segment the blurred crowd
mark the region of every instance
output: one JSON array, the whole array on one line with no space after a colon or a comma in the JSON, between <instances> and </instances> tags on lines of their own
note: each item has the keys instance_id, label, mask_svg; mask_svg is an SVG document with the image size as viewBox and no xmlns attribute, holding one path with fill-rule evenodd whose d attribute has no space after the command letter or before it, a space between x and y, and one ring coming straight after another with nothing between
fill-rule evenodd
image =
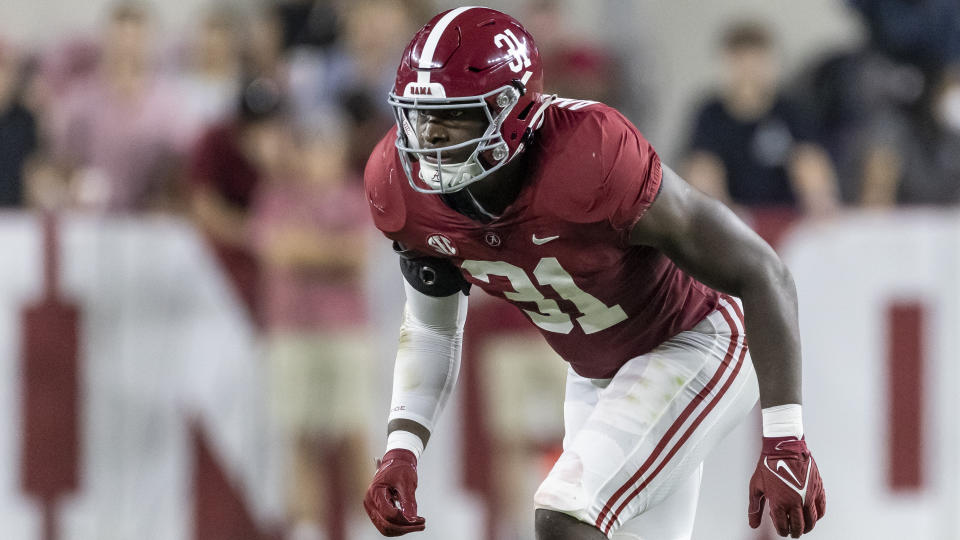
<instances>
[{"instance_id":1,"label":"blurred crowd","mask_svg":"<svg viewBox=\"0 0 960 540\"><path fill-rule=\"evenodd\" d=\"M242 261L259 186L276 178L309 177L320 167L355 184L369 148L392 123L383 95L392 82L394 64L408 36L437 9L431 0L378 1L290 0L261 4L254 13L216 2L198 18L188 35L161 36L148 3L118 3L105 15L99 36L72 36L34 50L0 39L0 201L4 207L73 208L104 212L160 211L186 214L197 220L244 280ZM692 183L728 203L746 206L785 206L816 214L830 213L842 205L946 204L958 201L960 97L960 4L949 0L847 0L870 32L864 45L815 58L800 73L782 74L776 34L762 20L733 23L716 43L725 65L714 96L691 105L691 133L677 162ZM572 38L566 29L561 1L530 0L518 15L539 39L549 89L563 96L594 99L632 110L649 95L630 95L622 78L624 60L604 43Z\"/></svg>"},{"instance_id":2,"label":"blurred crowd","mask_svg":"<svg viewBox=\"0 0 960 540\"><path fill-rule=\"evenodd\" d=\"M369 356L362 331L367 319L361 281L370 231L360 178L367 153L393 122L385 99L400 53L412 33L439 9L431 0L285 0L244 11L227 2L212 3L186 35L162 36L149 3L120 2L105 14L98 35L69 37L34 50L0 39L0 207L109 213L165 213L193 220L264 334L278 392L285 397L277 412L295 447L291 520L302 525L301 538L318 538L325 488L320 483L330 440L341 454L366 459L361 435L366 415L359 390L368 374L342 359ZM779 208L801 215L828 216L847 206L891 207L901 204L955 204L960 201L960 4L954 0L847 0L870 31L862 46L817 58L798 74L782 74L776 34L762 21L744 20L730 25L716 43L725 67L713 93L705 101L691 104L689 138L675 164L691 183L740 210ZM624 82L624 56L606 44L572 37L567 31L561 1L531 0L516 15L536 35L544 59L547 88L565 97L601 100L629 111L646 110Z\"/></svg>"},{"instance_id":3,"label":"blurred crowd","mask_svg":"<svg viewBox=\"0 0 960 540\"><path fill-rule=\"evenodd\" d=\"M737 207L787 207L805 215L828 215L842 206L891 207L898 205L948 205L960 202L960 3L950 0L848 0L848 6L860 15L869 37L860 47L831 52L812 60L799 74L781 74L776 37L764 22L746 20L730 25L718 43L724 66L716 94L696 111L684 162L686 178L703 190Z\"/></svg>"}]
</instances>

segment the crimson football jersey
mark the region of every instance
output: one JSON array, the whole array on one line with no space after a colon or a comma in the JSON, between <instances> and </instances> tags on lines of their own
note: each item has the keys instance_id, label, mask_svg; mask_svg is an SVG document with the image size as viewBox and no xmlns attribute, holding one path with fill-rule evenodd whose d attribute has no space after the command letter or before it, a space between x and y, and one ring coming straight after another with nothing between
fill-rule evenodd
<instances>
[{"instance_id":1,"label":"crimson football jersey","mask_svg":"<svg viewBox=\"0 0 960 540\"><path fill-rule=\"evenodd\" d=\"M544 122L528 152L528 180L515 201L490 224L472 220L449 207L439 196L419 193L411 188L394 147L396 132L392 129L375 148L365 170L366 193L375 224L388 238L424 255L447 258L460 268L466 281L517 306L537 326L555 351L583 377L610 378L627 360L646 353L679 332L691 329L717 306L718 293L685 274L656 248L628 245L629 232L657 197L662 175L660 159L641 133L616 110L593 101L558 100L546 109Z\"/></svg>"}]
</instances>

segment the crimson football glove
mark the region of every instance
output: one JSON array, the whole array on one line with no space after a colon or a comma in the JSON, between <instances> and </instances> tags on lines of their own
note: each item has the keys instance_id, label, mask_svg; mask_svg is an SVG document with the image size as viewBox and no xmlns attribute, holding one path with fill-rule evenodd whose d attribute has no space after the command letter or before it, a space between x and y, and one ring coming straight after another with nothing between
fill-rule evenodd
<instances>
[{"instance_id":1,"label":"crimson football glove","mask_svg":"<svg viewBox=\"0 0 960 540\"><path fill-rule=\"evenodd\" d=\"M418 461L411 451L403 449L394 449L387 452L379 462L377 471L364 499L364 507L372 522L383 535L390 537L398 536L411 532L421 531L425 529L425 518L417 516L417 504L415 498L415 492L418 482L416 466Z\"/></svg>"},{"instance_id":2,"label":"crimson football glove","mask_svg":"<svg viewBox=\"0 0 960 540\"><path fill-rule=\"evenodd\" d=\"M750 481L748 518L750 527L756 528L760 525L765 501L769 501L771 518L780 536L791 536L795 538L812 530L817 520L823 517L825 510L825 494L818 468L803 439L789 437L765 438L763 440L763 449L756 469Z\"/></svg>"}]
</instances>

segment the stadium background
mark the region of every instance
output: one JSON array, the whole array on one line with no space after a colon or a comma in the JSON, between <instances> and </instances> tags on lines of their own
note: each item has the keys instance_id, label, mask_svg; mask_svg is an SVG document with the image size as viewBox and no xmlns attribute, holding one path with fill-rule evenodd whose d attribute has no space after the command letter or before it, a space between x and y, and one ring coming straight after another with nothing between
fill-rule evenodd
<instances>
[{"instance_id":1,"label":"stadium background","mask_svg":"<svg viewBox=\"0 0 960 540\"><path fill-rule=\"evenodd\" d=\"M319 193L291 201L289 177L330 180L323 171L340 171L336 197L351 195L365 154L390 120L383 99L403 43L433 12L459 3L379 0L209 3L201 0L128 4L9 0L0 4L0 400L0 537L23 540L376 538L360 509L359 494L381 449L402 297L395 257L362 215L352 220ZM956 395L960 286L960 217L955 208L959 191L960 87L953 66L960 60L960 8L948 0L653 2L491 1L528 24L548 59L547 85L572 98L603 99L622 108L672 166L682 171L692 161L696 111L726 74L721 38L736 21L758 21L774 39L783 92L799 105L831 162L836 206L730 201L782 253L798 280L805 359L805 426L828 487L828 515L809 538L960 539L959 401ZM420 538L531 539L531 494L558 449L563 369L514 312L476 296L472 300L461 385L423 459L420 502L429 527ZM299 317L276 307L274 295L289 293L290 275L270 271L298 264L309 268L308 297L366 317L309 313L316 334L360 333L372 354L348 374L327 375L328 389L366 381L347 392L351 413L317 407L317 484L324 492L305 510L289 503L298 478L290 473L291 440L278 413L271 341ZM759 418L733 433L707 463L695 539L772 539L772 534L746 528L746 486L757 452ZM270 128L229 154L210 141L209 131L232 117ZM323 437L334 417L360 417L349 437ZM249 107L275 90L285 97L286 109ZM306 262L288 255L305 245L326 247ZM222 223L242 224L243 234L224 233ZM254 185L230 184L238 174L250 176ZM122 109L113 91L124 92L130 109Z\"/></svg>"}]
</instances>

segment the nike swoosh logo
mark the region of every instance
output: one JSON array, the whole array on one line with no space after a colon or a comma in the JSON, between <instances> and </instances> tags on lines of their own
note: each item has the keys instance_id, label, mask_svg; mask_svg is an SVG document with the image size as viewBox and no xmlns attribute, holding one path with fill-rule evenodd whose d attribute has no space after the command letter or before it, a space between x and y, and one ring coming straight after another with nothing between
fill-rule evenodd
<instances>
[{"instance_id":1,"label":"nike swoosh logo","mask_svg":"<svg viewBox=\"0 0 960 540\"><path fill-rule=\"evenodd\" d=\"M764 458L764 464L767 469L794 491L801 497L802 504L805 504L806 495L813 461L809 461L804 483L801 484L787 464L782 460L778 460L775 470L769 467L768 458ZM790 482L778 473L781 468L786 469L790 476L796 483L796 485ZM802 486L798 489L797 485Z\"/></svg>"},{"instance_id":2,"label":"nike swoosh logo","mask_svg":"<svg viewBox=\"0 0 960 540\"><path fill-rule=\"evenodd\" d=\"M792 479L793 479L797 486L802 486L801 482L797 479L795 475L786 463L782 459L777 461L776 469L778 472L781 468L785 469Z\"/></svg>"},{"instance_id":3,"label":"nike swoosh logo","mask_svg":"<svg viewBox=\"0 0 960 540\"><path fill-rule=\"evenodd\" d=\"M559 238L559 235L546 237L542 238L537 238L536 234L532 234L532 242L536 245L542 245L557 239Z\"/></svg>"}]
</instances>

